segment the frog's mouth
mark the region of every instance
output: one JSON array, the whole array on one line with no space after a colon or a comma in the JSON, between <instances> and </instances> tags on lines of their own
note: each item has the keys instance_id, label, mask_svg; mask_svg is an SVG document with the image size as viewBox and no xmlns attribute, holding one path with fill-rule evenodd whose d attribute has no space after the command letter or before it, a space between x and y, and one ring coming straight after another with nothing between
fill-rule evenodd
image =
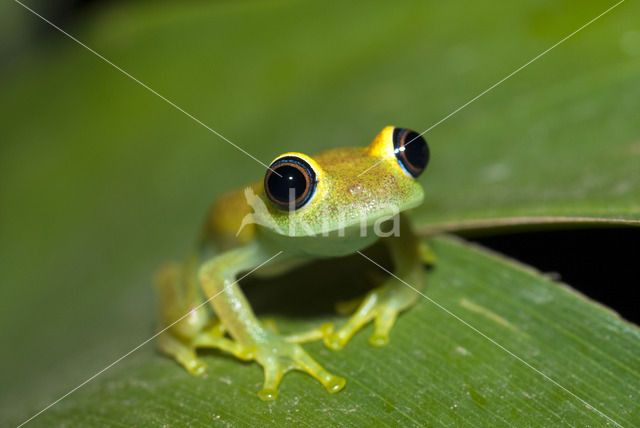
<instances>
[{"instance_id":1,"label":"frog's mouth","mask_svg":"<svg viewBox=\"0 0 640 428\"><path fill-rule=\"evenodd\" d=\"M308 225L293 223L289 223L290 229L262 229L263 237L279 248L287 248L287 251L305 256L320 257L338 257L348 255L366 248L372 245L381 238L402 235L400 213L399 209L386 208L359 218L354 218L344 223L333 223L331 228L323 228L321 224ZM405 210L415 207L420 201L404 206Z\"/></svg>"}]
</instances>

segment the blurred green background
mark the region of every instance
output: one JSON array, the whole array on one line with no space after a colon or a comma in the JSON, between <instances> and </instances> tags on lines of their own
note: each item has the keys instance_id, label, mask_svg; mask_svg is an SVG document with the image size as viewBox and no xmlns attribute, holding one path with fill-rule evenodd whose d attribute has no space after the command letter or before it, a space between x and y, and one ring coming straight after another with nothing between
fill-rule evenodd
<instances>
[{"instance_id":1,"label":"blurred green background","mask_svg":"<svg viewBox=\"0 0 640 428\"><path fill-rule=\"evenodd\" d=\"M222 192L262 177L265 169L12 1L0 5L1 36L0 255L2 282L0 289L0 414L13 420L49 402L147 338L154 330L155 317L151 278L155 268L165 260L179 258L189 249L211 200ZM313 152L341 146L364 145L387 123L423 130L615 3L606 1L434 2L314 2L284 1L91 3L76 17L58 16L70 33L264 162L287 150ZM422 178L427 201L415 214L426 228L475 219L555 215L637 221L640 217L640 120L640 5L630 0L427 134L432 148L432 164ZM25 4L47 11L49 6L35 1Z\"/></svg>"}]
</instances>

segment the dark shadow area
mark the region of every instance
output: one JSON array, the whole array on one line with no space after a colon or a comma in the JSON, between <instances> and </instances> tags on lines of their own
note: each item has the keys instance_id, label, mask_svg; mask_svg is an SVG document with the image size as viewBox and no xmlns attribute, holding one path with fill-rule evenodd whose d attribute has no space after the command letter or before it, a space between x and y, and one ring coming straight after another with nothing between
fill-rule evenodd
<instances>
[{"instance_id":1,"label":"dark shadow area","mask_svg":"<svg viewBox=\"0 0 640 428\"><path fill-rule=\"evenodd\" d=\"M32 9L38 14L65 30L72 31L74 26L82 20L90 9L96 5L109 3L105 0L58 0L56 1L50 1L24 2L25 5ZM39 18L32 16L32 30L35 43L50 38L60 36L59 32L48 24L43 22Z\"/></svg>"},{"instance_id":2,"label":"dark shadow area","mask_svg":"<svg viewBox=\"0 0 640 428\"><path fill-rule=\"evenodd\" d=\"M95 5L100 4L107 4L109 1L99 0L56 0L58 1L33 3L30 6L38 11L46 17L46 18L59 25L71 23L75 23L74 21L82 19L86 10Z\"/></svg>"},{"instance_id":3,"label":"dark shadow area","mask_svg":"<svg viewBox=\"0 0 640 428\"><path fill-rule=\"evenodd\" d=\"M362 297L365 293L383 282L388 276L378 268L358 254L345 257L322 260L298 268L283 275L266 279L246 278L241 285L257 314L262 315L276 314L292 318L306 318L317 316L335 314L335 306L337 302L350 300ZM377 244L363 252L391 270L392 264L388 253L383 245Z\"/></svg>"},{"instance_id":4,"label":"dark shadow area","mask_svg":"<svg viewBox=\"0 0 640 428\"><path fill-rule=\"evenodd\" d=\"M104 0L58 0L54 1L40 0L32 0L30 1L19 1L24 7L12 1L10 6L19 10L15 13L25 22L25 27L20 31L20 35L15 37L5 33L0 33L7 38L0 43L0 66L11 64L14 59L21 56L25 50L29 50L34 45L46 50L53 44L66 38L59 31L34 14L36 14L65 30L73 34L76 26L82 23L90 14L91 9L109 2Z\"/></svg>"},{"instance_id":5,"label":"dark shadow area","mask_svg":"<svg viewBox=\"0 0 640 428\"><path fill-rule=\"evenodd\" d=\"M557 279L571 286L582 293L619 313L624 318L638 324L640 323L640 298L638 291L640 284L640 228L610 228L606 229L588 229L522 232L470 239L474 242L489 248L534 267L543 272L557 275Z\"/></svg>"}]
</instances>

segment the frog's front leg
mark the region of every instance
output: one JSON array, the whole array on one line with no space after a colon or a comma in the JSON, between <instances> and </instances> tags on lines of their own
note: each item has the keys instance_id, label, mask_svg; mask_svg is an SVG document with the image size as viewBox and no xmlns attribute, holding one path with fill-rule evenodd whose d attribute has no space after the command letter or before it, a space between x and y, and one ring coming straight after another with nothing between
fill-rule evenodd
<instances>
[{"instance_id":1,"label":"frog's front leg","mask_svg":"<svg viewBox=\"0 0 640 428\"><path fill-rule=\"evenodd\" d=\"M432 254L425 245L413 232L407 219L401 215L401 221L400 236L385 238L390 251L394 266L395 275L410 284L414 289L395 278L391 278L381 286L373 290L366 295L345 325L333 333L324 338L325 345L332 349L341 349L350 339L353 335L370 321L374 320L374 334L368 339L372 345L381 346L387 344L389 340L389 333L399 313L406 309L415 303L419 297L416 290L422 290L423 264L431 262Z\"/></svg>"},{"instance_id":2,"label":"frog's front leg","mask_svg":"<svg viewBox=\"0 0 640 428\"><path fill-rule=\"evenodd\" d=\"M294 369L306 372L321 382L330 393L337 392L345 386L345 380L328 372L304 351L300 345L288 342L286 338L275 333L264 327L258 320L237 283L237 274L256 268L273 254L264 253L259 244L251 243L244 247L232 250L211 259L203 264L199 271L199 278L206 297L211 299L211 304L226 329L241 349L253 349L252 358L263 366L265 377L263 389L259 393L259 397L264 400L275 399L279 383L286 372Z\"/></svg>"}]
</instances>

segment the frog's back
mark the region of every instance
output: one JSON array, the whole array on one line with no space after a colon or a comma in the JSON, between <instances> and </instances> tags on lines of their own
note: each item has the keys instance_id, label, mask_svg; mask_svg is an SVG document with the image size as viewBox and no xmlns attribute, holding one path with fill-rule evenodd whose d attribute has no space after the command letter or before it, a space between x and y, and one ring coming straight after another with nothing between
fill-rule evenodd
<instances>
[{"instance_id":1,"label":"frog's back","mask_svg":"<svg viewBox=\"0 0 640 428\"><path fill-rule=\"evenodd\" d=\"M252 208L248 203L245 194L245 188L240 188L222 195L215 200L206 218L200 242L201 250L213 251L217 253L244 245L254 239L256 232L256 227L246 216L253 212ZM261 190L262 182L256 182L246 186L256 192Z\"/></svg>"}]
</instances>

